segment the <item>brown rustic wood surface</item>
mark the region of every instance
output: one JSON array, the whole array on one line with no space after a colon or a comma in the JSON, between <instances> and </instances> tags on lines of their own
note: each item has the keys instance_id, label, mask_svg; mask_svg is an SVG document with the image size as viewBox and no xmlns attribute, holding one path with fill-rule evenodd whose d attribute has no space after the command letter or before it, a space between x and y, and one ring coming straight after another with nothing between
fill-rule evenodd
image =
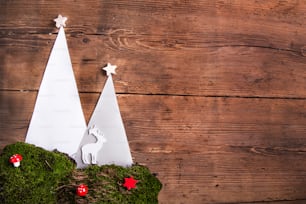
<instances>
[{"instance_id":1,"label":"brown rustic wood surface","mask_svg":"<svg viewBox=\"0 0 306 204\"><path fill-rule=\"evenodd\" d=\"M60 13L68 17L67 26L65 30L70 53L86 119L90 117L106 79L100 68L108 62L118 65L118 74L113 77L120 107L135 162L147 165L163 183L163 188L159 195L159 203L165 204L172 203L250 203L293 204L306 203L306 0L235 0L231 1L221 0L86 0L45 1L39 0L0 0L0 150L6 145L18 141L24 141L42 76L53 44L58 32L52 20Z\"/></svg>"}]
</instances>

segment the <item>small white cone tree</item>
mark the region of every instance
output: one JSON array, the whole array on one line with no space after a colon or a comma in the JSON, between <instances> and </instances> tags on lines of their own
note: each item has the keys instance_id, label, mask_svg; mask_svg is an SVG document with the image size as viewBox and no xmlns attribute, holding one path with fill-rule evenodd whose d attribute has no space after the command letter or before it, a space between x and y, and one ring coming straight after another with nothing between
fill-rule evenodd
<instances>
[{"instance_id":1,"label":"small white cone tree","mask_svg":"<svg viewBox=\"0 0 306 204\"><path fill-rule=\"evenodd\" d=\"M78 151L74 157L77 163L77 168L83 168L91 164L103 165L108 164L113 164L123 166L131 166L133 163L131 154L126 134L117 100L111 73L115 73L116 66L108 64L109 65L103 69L107 71L108 78L89 122L88 129L85 133Z\"/></svg>"}]
</instances>

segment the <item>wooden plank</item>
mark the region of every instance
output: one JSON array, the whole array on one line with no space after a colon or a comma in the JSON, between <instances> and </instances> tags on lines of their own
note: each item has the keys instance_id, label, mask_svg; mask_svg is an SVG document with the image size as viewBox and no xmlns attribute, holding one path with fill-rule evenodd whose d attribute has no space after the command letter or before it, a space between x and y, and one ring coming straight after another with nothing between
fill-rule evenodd
<instances>
[{"instance_id":1,"label":"wooden plank","mask_svg":"<svg viewBox=\"0 0 306 204\"><path fill-rule=\"evenodd\" d=\"M162 94L214 96L223 96L305 98L305 60L306 28L305 17L306 5L301 2L290 2L270 1L266 3L254 1L182 1L95 1L77 2L68 0L64 2L54 1L28 2L18 1L2 1L0 8L0 53L2 57L0 61L0 90L37 90L57 31L52 20L57 14L59 4L63 7L63 13L69 17L66 30L68 43L79 89L83 92L99 92L104 82L99 68L110 61L120 67L116 81L116 90L121 93Z\"/></svg>"},{"instance_id":2,"label":"wooden plank","mask_svg":"<svg viewBox=\"0 0 306 204\"><path fill-rule=\"evenodd\" d=\"M118 94L118 99L135 163L136 162L147 165L154 172L158 175L164 185L159 197L160 203L226 203L292 200L305 199L306 165L305 159L306 153L306 127L306 100L301 100L207 97L168 96ZM0 136L1 146L17 141L23 141L36 97L37 92L0 91L0 113L1 117ZM99 94L81 93L82 104L87 120L91 113L98 98Z\"/></svg>"},{"instance_id":3,"label":"wooden plank","mask_svg":"<svg viewBox=\"0 0 306 204\"><path fill-rule=\"evenodd\" d=\"M284 200L274 201L270 201L256 202L256 204L300 204L305 203L305 200L303 199L299 200L296 200L292 201ZM254 202L248 202L246 203L242 203L245 204L254 204ZM232 203L228 203L226 204L230 204ZM233 203L231 204L235 204L237 203Z\"/></svg>"},{"instance_id":4,"label":"wooden plank","mask_svg":"<svg viewBox=\"0 0 306 204\"><path fill-rule=\"evenodd\" d=\"M118 75L114 78L118 92L127 93L158 94L194 95L223 96L295 97L305 98L306 94L305 89L306 63L303 57L297 56L287 53L259 48L241 47L204 48L200 50L178 51L174 52L170 51L145 51L141 48L137 51L128 51L120 52L112 50L106 45L108 39L98 36L87 36L90 41L89 46L81 42L84 37L69 39L70 51L77 82L80 92L99 92L104 82L104 77L100 68L109 61L119 66ZM22 39L10 40L0 39L8 47L0 50L0 54L3 56L0 70L2 78L0 84L2 90L38 90L52 45L51 40L41 38L36 40ZM98 46L92 49L93 44ZM38 42L35 47L33 42ZM36 37L44 37L40 35ZM290 81L290 85L286 82Z\"/></svg>"}]
</instances>

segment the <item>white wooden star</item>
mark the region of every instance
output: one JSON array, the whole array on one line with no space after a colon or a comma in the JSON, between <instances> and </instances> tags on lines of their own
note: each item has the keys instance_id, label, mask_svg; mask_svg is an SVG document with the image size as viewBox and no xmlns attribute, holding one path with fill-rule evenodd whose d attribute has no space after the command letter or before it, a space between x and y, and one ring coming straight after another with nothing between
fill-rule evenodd
<instances>
[{"instance_id":1,"label":"white wooden star","mask_svg":"<svg viewBox=\"0 0 306 204\"><path fill-rule=\"evenodd\" d=\"M112 74L116 74L115 69L118 67L115 65L111 65L109 62L106 67L102 68L105 72L106 70L106 75L109 76Z\"/></svg>"},{"instance_id":2,"label":"white wooden star","mask_svg":"<svg viewBox=\"0 0 306 204\"><path fill-rule=\"evenodd\" d=\"M65 23L68 18L67 17L63 17L63 16L59 14L57 18L53 20L56 22L56 27L59 28L62 26L64 27L67 25Z\"/></svg>"}]
</instances>

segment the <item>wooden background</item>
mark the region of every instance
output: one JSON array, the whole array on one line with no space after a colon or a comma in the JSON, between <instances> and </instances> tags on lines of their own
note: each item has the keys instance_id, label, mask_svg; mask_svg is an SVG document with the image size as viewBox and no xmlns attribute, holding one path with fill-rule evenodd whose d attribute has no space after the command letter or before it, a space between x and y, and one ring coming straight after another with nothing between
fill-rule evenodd
<instances>
[{"instance_id":1,"label":"wooden background","mask_svg":"<svg viewBox=\"0 0 306 204\"><path fill-rule=\"evenodd\" d=\"M157 174L164 186L158 197L161 204L182 203L280 203L289 204L306 203L306 1L302 0L133 0L49 0L0 0L0 148L17 141L24 141L43 73L58 30L52 20L59 14L69 17L65 31L83 108L88 122L106 79L100 68L108 62L118 65L117 74L113 78L134 161L146 165Z\"/></svg>"}]
</instances>

